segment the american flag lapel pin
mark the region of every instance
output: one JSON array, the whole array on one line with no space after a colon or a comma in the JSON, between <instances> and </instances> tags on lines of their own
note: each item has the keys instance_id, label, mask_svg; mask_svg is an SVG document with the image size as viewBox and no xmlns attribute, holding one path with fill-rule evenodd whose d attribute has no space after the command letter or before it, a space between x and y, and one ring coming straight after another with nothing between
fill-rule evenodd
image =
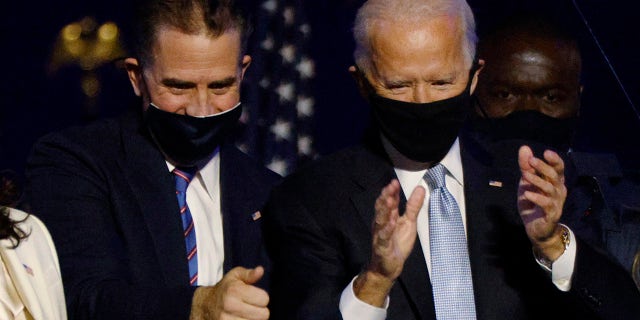
<instances>
[{"instance_id":1,"label":"american flag lapel pin","mask_svg":"<svg viewBox=\"0 0 640 320\"><path fill-rule=\"evenodd\" d=\"M260 211L256 211L256 212L252 214L252 220L255 221L256 221L261 218L261 213Z\"/></svg>"},{"instance_id":2,"label":"american flag lapel pin","mask_svg":"<svg viewBox=\"0 0 640 320\"><path fill-rule=\"evenodd\" d=\"M504 184L500 181L494 180L490 180L489 182L489 186L501 188L503 185Z\"/></svg>"},{"instance_id":3,"label":"american flag lapel pin","mask_svg":"<svg viewBox=\"0 0 640 320\"><path fill-rule=\"evenodd\" d=\"M29 275L34 276L33 270L27 265L25 264L23 264L23 266L25 269L25 270Z\"/></svg>"}]
</instances>

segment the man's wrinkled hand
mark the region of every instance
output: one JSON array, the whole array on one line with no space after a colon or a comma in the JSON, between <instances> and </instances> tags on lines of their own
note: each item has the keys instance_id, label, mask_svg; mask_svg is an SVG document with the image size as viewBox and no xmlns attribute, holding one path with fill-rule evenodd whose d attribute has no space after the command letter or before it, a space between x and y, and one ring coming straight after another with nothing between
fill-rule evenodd
<instances>
[{"instance_id":1,"label":"man's wrinkled hand","mask_svg":"<svg viewBox=\"0 0 640 320\"><path fill-rule=\"evenodd\" d=\"M405 212L401 217L399 213L400 185L398 180L394 180L384 188L375 203L375 216L372 228L372 252L370 262L366 269L359 275L354 284L354 291L359 299L372 305L381 306L395 280L401 273L406 260L413 249L417 234L417 217L424 201L425 191L423 187L416 187L408 200Z\"/></svg>"},{"instance_id":2,"label":"man's wrinkled hand","mask_svg":"<svg viewBox=\"0 0 640 320\"><path fill-rule=\"evenodd\" d=\"M525 225L526 232L536 252L553 261L559 257L564 251L564 246L561 239L562 229L559 223L567 193L564 174L564 162L557 153L549 150L544 151L543 159L535 157L528 146L522 146L519 151L518 158L521 175L518 190L518 210Z\"/></svg>"},{"instance_id":3,"label":"man's wrinkled hand","mask_svg":"<svg viewBox=\"0 0 640 320\"><path fill-rule=\"evenodd\" d=\"M264 269L260 266L253 269L248 269L241 267L237 267L231 270L214 286L197 288L194 294L190 318L191 320L210 319L246 319L265 320L269 318L269 311L267 307L269 300L268 294L262 289L253 285L261 279L264 274Z\"/></svg>"}]
</instances>

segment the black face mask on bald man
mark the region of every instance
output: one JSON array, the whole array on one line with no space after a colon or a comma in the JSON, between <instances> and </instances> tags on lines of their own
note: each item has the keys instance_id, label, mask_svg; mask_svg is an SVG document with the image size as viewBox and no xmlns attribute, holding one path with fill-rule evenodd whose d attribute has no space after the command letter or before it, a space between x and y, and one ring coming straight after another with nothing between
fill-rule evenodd
<instances>
[{"instance_id":1,"label":"black face mask on bald man","mask_svg":"<svg viewBox=\"0 0 640 320\"><path fill-rule=\"evenodd\" d=\"M362 75L368 89L368 99L372 109L373 118L380 131L399 152L410 159L419 162L436 162L442 160L453 144L458 135L469 112L471 104L470 92L471 84L476 68L474 63L466 88L458 95L447 99L424 103L412 103L386 98L379 95Z\"/></svg>"}]
</instances>

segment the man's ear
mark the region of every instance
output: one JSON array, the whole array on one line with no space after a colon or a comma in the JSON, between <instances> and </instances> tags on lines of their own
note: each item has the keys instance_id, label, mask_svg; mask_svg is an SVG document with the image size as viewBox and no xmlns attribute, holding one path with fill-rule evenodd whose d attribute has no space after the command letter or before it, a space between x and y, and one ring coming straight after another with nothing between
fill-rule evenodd
<instances>
[{"instance_id":1,"label":"man's ear","mask_svg":"<svg viewBox=\"0 0 640 320\"><path fill-rule=\"evenodd\" d=\"M241 76L243 80L244 76L244 75L252 60L251 56L247 55L244 55L242 59L242 71Z\"/></svg>"},{"instance_id":2,"label":"man's ear","mask_svg":"<svg viewBox=\"0 0 640 320\"><path fill-rule=\"evenodd\" d=\"M127 58L124 60L125 64L125 68L134 91L137 96L141 96L142 92L144 89L144 82L142 78L142 69L140 65L138 60L134 58Z\"/></svg>"},{"instance_id":3,"label":"man's ear","mask_svg":"<svg viewBox=\"0 0 640 320\"><path fill-rule=\"evenodd\" d=\"M356 83L357 86L362 97L366 99L368 98L368 90L366 80L362 70L359 70L355 65L351 65L348 69L348 71L351 75Z\"/></svg>"},{"instance_id":4,"label":"man's ear","mask_svg":"<svg viewBox=\"0 0 640 320\"><path fill-rule=\"evenodd\" d=\"M478 82L478 78L480 73L484 67L485 63L486 62L482 59L479 59L477 63L477 66L472 79L471 81L472 81L470 89L470 94L474 93L475 90Z\"/></svg>"}]
</instances>

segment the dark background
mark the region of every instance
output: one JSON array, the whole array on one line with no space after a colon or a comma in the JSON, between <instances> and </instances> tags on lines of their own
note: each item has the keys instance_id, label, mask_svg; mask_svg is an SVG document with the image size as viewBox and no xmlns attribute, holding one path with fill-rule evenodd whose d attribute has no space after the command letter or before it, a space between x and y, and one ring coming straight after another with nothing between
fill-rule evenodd
<instances>
[{"instance_id":1,"label":"dark background","mask_svg":"<svg viewBox=\"0 0 640 320\"><path fill-rule=\"evenodd\" d=\"M59 30L67 24L87 16L93 16L97 22L114 21L127 33L131 1L121 0L97 1L64 0L60 1L9 1L2 4L1 29L3 59L0 104L0 169L10 169L22 178L26 158L34 141L47 132L121 113L134 97L125 73L114 64L106 64L95 70L97 76L101 81L101 95L88 102L80 88L80 79L84 71L77 67L64 68L55 73L47 73L47 65ZM476 13L477 26L480 33L501 17L521 8L531 6L540 7L552 14L566 17L566 22L578 29L584 60L584 88L579 134L576 149L597 152L614 152L627 170L640 170L639 114L630 103L640 106L640 66L639 41L632 2L619 0L605 1L586 0L578 1L474 1L469 2ZM354 15L362 0L308 0L295 2L304 9L312 31L309 51L315 61L315 78L313 82L313 93L316 101L313 123L314 148L320 156L357 142L367 122L368 108L360 97L347 69L352 63L353 44L350 31ZM262 1L247 1L248 6L258 7ZM582 10L587 25L576 9L576 4ZM626 88L628 96L623 93L620 83ZM613 73L612 68L616 70L619 81Z\"/></svg>"}]
</instances>

